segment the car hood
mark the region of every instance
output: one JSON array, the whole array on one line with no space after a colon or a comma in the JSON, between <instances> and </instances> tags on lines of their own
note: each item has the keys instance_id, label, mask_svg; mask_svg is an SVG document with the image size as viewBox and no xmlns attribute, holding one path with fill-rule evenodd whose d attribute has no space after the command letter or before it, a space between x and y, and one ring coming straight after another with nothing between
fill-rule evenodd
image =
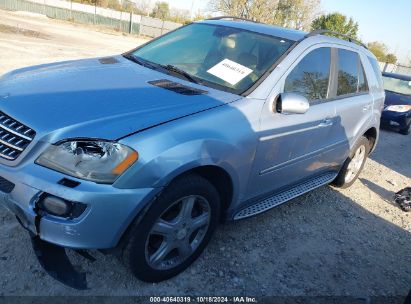
<instances>
[{"instance_id":1,"label":"car hood","mask_svg":"<svg viewBox=\"0 0 411 304\"><path fill-rule=\"evenodd\" d=\"M411 105L411 96L400 94L390 91L385 90L386 95L385 100L385 105Z\"/></svg>"},{"instance_id":2,"label":"car hood","mask_svg":"<svg viewBox=\"0 0 411 304\"><path fill-rule=\"evenodd\" d=\"M0 80L0 110L13 118L35 130L37 140L55 142L62 139L80 137L100 138L112 140L124 137L131 133L231 102L239 98L239 96L195 84L143 67L120 56L116 56L108 59L95 58L48 64L16 70L4 75ZM194 88L206 90L207 94L195 95L184 95L153 85L147 82L161 79L167 79Z\"/></svg>"}]
</instances>

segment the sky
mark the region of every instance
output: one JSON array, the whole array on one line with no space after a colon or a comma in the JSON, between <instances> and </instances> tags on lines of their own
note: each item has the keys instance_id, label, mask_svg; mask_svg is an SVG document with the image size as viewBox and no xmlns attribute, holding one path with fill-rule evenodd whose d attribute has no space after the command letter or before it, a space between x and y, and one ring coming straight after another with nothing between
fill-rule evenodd
<instances>
[{"instance_id":1,"label":"sky","mask_svg":"<svg viewBox=\"0 0 411 304\"><path fill-rule=\"evenodd\" d=\"M411 0L321 0L321 12L326 13L339 12L352 18L359 23L359 38L365 42L380 41L387 45L390 51L396 54L400 62L407 63L411 58ZM208 0L166 0L172 7L190 10L193 4L193 12L202 11L206 11L208 6Z\"/></svg>"},{"instance_id":2,"label":"sky","mask_svg":"<svg viewBox=\"0 0 411 304\"><path fill-rule=\"evenodd\" d=\"M359 38L365 42L380 41L387 45L390 51L397 55L400 62L404 64L411 60L411 0L321 0L322 11L325 13L338 12L351 17L359 24Z\"/></svg>"}]
</instances>

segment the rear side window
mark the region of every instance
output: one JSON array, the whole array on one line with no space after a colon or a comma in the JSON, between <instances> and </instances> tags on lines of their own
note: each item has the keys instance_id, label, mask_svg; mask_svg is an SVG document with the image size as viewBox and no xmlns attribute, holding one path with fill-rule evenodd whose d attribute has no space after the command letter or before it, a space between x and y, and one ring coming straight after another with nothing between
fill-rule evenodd
<instances>
[{"instance_id":1,"label":"rear side window","mask_svg":"<svg viewBox=\"0 0 411 304\"><path fill-rule=\"evenodd\" d=\"M285 81L284 92L293 92L304 96L309 100L327 99L330 74L331 50L330 48L318 48L307 54L297 65L288 76Z\"/></svg>"},{"instance_id":2,"label":"rear side window","mask_svg":"<svg viewBox=\"0 0 411 304\"><path fill-rule=\"evenodd\" d=\"M368 59L371 64L377 80L380 88L384 87L383 86L383 82L382 75L378 62L374 58L367 56Z\"/></svg>"},{"instance_id":3,"label":"rear side window","mask_svg":"<svg viewBox=\"0 0 411 304\"><path fill-rule=\"evenodd\" d=\"M368 91L368 87L367 82L362 64L359 55L355 52L350 51L342 49L338 49L338 79L337 96L359 93Z\"/></svg>"}]
</instances>

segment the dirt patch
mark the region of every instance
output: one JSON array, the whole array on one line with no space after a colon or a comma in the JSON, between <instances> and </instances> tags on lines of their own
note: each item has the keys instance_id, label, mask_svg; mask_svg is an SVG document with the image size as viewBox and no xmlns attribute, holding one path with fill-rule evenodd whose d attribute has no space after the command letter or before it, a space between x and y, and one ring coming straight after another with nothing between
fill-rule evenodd
<instances>
[{"instance_id":1,"label":"dirt patch","mask_svg":"<svg viewBox=\"0 0 411 304\"><path fill-rule=\"evenodd\" d=\"M47 35L46 34L31 30L21 28L13 26L6 25L4 24L0 24L0 32L2 33L15 34L22 35L28 37L32 37L42 39L49 39L51 38Z\"/></svg>"}]
</instances>

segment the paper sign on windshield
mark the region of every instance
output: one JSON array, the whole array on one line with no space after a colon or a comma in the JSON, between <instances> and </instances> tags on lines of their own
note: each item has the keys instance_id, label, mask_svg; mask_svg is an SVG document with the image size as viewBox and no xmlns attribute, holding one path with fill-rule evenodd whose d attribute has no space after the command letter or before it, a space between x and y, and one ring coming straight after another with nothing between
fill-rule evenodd
<instances>
[{"instance_id":1,"label":"paper sign on windshield","mask_svg":"<svg viewBox=\"0 0 411 304\"><path fill-rule=\"evenodd\" d=\"M225 59L220 62L208 70L207 72L233 85L237 84L240 81L252 72L252 70L240 64L235 62L228 59Z\"/></svg>"}]
</instances>

